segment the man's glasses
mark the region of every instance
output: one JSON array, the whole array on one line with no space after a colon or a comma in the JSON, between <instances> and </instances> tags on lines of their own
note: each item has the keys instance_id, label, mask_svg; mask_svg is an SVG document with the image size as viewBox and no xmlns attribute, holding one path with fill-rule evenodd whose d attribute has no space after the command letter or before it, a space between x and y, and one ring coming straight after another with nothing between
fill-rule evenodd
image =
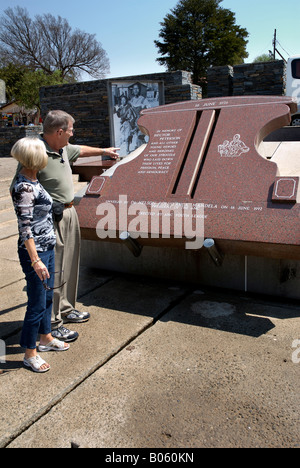
<instances>
[{"instance_id":1,"label":"man's glasses","mask_svg":"<svg viewBox=\"0 0 300 468\"><path fill-rule=\"evenodd\" d=\"M61 284L60 286L54 287L49 287L46 282L46 280L42 281L42 282L44 289L48 291L62 288L66 283L66 281ZM50 276L52 274L63 273L63 270L55 272L49 272Z\"/></svg>"}]
</instances>

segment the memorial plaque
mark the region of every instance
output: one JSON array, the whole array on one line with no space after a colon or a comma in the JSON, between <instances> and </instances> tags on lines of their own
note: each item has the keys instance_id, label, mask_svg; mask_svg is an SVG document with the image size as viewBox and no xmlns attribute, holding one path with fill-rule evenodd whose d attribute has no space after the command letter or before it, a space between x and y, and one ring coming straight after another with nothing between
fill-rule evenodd
<instances>
[{"instance_id":1,"label":"memorial plaque","mask_svg":"<svg viewBox=\"0 0 300 468\"><path fill-rule=\"evenodd\" d=\"M299 177L277 177L275 180L272 201L275 201L285 203L297 203L297 196L299 181Z\"/></svg>"},{"instance_id":2,"label":"memorial plaque","mask_svg":"<svg viewBox=\"0 0 300 468\"><path fill-rule=\"evenodd\" d=\"M287 177L281 176L277 164L261 156L258 152L258 148L263 139L273 131L289 124L296 105L292 98L265 96L208 99L178 103L142 111L138 127L150 137L147 146L135 157L116 165L101 176L98 182L94 178L90 187L77 208L83 238L88 239L121 242L120 233L127 231L140 245L169 246L197 249L202 247L201 239L211 238L224 254L228 253L300 259L300 220L298 188L299 179L297 174Z\"/></svg>"},{"instance_id":3,"label":"memorial plaque","mask_svg":"<svg viewBox=\"0 0 300 468\"><path fill-rule=\"evenodd\" d=\"M91 181L86 191L86 195L92 195L99 196L103 187L105 182L106 182L106 178L104 177L98 176L94 176Z\"/></svg>"}]
</instances>

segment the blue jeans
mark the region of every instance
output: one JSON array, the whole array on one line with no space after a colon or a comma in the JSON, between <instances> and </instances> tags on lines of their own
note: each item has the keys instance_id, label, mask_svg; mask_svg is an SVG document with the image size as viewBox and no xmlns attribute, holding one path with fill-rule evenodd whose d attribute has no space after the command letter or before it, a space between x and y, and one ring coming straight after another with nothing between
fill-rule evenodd
<instances>
[{"instance_id":1,"label":"blue jeans","mask_svg":"<svg viewBox=\"0 0 300 468\"><path fill-rule=\"evenodd\" d=\"M20 343L21 347L28 349L35 349L38 336L38 334L47 334L51 333L51 316L53 300L53 290L45 290L41 281L31 265L31 260L26 249L20 247L18 251L20 261L27 283L27 294L28 298L27 309L22 330ZM54 249L43 252L38 252L39 257L47 268L51 278L46 282L49 287L54 287L54 276L55 264Z\"/></svg>"}]
</instances>

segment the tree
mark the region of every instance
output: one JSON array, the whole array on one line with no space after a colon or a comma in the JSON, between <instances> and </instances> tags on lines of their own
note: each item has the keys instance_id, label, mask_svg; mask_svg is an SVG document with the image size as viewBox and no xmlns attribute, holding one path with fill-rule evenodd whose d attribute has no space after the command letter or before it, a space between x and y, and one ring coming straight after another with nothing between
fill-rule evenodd
<instances>
[{"instance_id":1,"label":"tree","mask_svg":"<svg viewBox=\"0 0 300 468\"><path fill-rule=\"evenodd\" d=\"M23 79L22 86L16 98L17 101L23 104L26 108L30 109L35 107L40 110L40 100L39 91L41 87L48 86L52 86L62 84L62 80L60 71L56 71L51 75L45 74L42 70L38 70L33 72L26 70L24 74Z\"/></svg>"},{"instance_id":2,"label":"tree","mask_svg":"<svg viewBox=\"0 0 300 468\"><path fill-rule=\"evenodd\" d=\"M235 24L235 14L219 6L222 0L180 0L176 7L168 14L160 24L161 28L159 34L160 40L154 41L161 55L157 60L161 65L165 65L168 71L185 70L192 72L193 83L203 85L207 69L211 66L233 65L241 63L248 55L246 48L248 32Z\"/></svg>"},{"instance_id":3,"label":"tree","mask_svg":"<svg viewBox=\"0 0 300 468\"><path fill-rule=\"evenodd\" d=\"M253 61L253 63L263 62L274 61L274 58L270 55L272 54L263 54L261 55L256 57Z\"/></svg>"},{"instance_id":4,"label":"tree","mask_svg":"<svg viewBox=\"0 0 300 468\"><path fill-rule=\"evenodd\" d=\"M23 106L29 109L36 108L40 109L39 91L40 87L62 84L63 82L60 71L55 71L51 76L40 70L32 71L25 67L18 67L10 63L9 65L0 69L0 79L4 80L6 85L6 97L9 102L14 100Z\"/></svg>"},{"instance_id":5,"label":"tree","mask_svg":"<svg viewBox=\"0 0 300 468\"><path fill-rule=\"evenodd\" d=\"M23 65L33 71L42 70L46 75L51 75L58 70L61 74L62 79L73 81L79 78L81 73L85 72L96 78L103 78L109 71L109 60L105 51L99 42L95 39L95 35L86 33L77 29L73 31L67 20L60 17L55 18L52 14L36 15L33 21L29 16L27 10L20 7L9 8L4 11L5 15L0 18L0 57L3 64L13 63L18 66Z\"/></svg>"}]
</instances>

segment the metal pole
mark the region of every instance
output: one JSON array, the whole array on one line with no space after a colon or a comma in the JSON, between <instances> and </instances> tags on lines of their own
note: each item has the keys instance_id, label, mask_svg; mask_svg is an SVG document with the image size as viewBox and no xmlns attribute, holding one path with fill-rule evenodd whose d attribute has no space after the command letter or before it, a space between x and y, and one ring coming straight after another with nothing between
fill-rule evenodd
<instances>
[{"instance_id":1,"label":"metal pole","mask_svg":"<svg viewBox=\"0 0 300 468\"><path fill-rule=\"evenodd\" d=\"M273 57L275 61L276 55L276 48L277 36L277 32L276 28L274 32L273 47Z\"/></svg>"}]
</instances>

